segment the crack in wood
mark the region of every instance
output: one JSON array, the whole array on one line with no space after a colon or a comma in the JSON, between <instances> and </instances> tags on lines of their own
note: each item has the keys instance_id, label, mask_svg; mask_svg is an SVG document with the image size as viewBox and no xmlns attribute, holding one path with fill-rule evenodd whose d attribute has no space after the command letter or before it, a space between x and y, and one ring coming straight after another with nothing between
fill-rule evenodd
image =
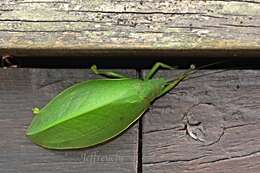
<instances>
[{"instance_id":1,"label":"crack in wood","mask_svg":"<svg viewBox=\"0 0 260 173\"><path fill-rule=\"evenodd\" d=\"M206 155L204 155L197 157L188 159L184 159L168 160L159 161L151 162L144 162L143 165L146 166L152 166L160 164L168 164L172 163L185 162L191 162L199 160L206 157Z\"/></svg>"},{"instance_id":2,"label":"crack in wood","mask_svg":"<svg viewBox=\"0 0 260 173\"><path fill-rule=\"evenodd\" d=\"M221 162L234 160L247 158L249 157L253 157L260 154L260 150L256 150L258 151L250 152L250 153L238 156L233 156L222 158L209 161L199 163L199 165L206 165L210 164L217 163Z\"/></svg>"},{"instance_id":3,"label":"crack in wood","mask_svg":"<svg viewBox=\"0 0 260 173\"><path fill-rule=\"evenodd\" d=\"M164 128L153 130L145 131L144 134L145 135L153 133L161 132L165 131L178 130L184 130L184 125L179 125L181 126L177 126L168 128Z\"/></svg>"}]
</instances>

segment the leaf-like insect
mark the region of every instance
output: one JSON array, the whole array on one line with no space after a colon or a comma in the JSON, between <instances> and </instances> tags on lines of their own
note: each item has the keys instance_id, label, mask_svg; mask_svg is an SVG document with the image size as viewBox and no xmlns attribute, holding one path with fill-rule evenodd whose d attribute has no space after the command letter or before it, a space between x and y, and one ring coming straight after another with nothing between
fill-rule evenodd
<instances>
[{"instance_id":1,"label":"leaf-like insect","mask_svg":"<svg viewBox=\"0 0 260 173\"><path fill-rule=\"evenodd\" d=\"M132 124L141 117L141 116L149 107L152 101L168 92L175 87L190 74L194 71L192 67L184 73L179 76L174 80L169 81L163 78L152 79L159 67L171 69L169 65L157 62L144 79L135 79L129 78L117 73L98 70L95 65L91 68L94 73L109 76L117 79L103 79L89 80L72 86L62 92L52 100L42 109L34 108L33 112L35 115L26 134L33 142L43 147L53 149L69 149L89 147L98 144L102 143L118 135L125 130Z\"/></svg>"}]
</instances>

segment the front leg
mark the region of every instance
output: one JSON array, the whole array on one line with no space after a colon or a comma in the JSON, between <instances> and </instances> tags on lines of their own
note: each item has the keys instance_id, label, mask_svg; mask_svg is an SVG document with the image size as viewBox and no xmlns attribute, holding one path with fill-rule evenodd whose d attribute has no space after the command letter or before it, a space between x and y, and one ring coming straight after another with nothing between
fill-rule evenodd
<instances>
[{"instance_id":1,"label":"front leg","mask_svg":"<svg viewBox=\"0 0 260 173\"><path fill-rule=\"evenodd\" d=\"M181 82L194 72L195 66L193 65L191 65L190 69L189 69L183 73L178 76L175 80L169 82L167 86L166 84L166 86L161 93L159 97L165 94L174 88Z\"/></svg>"},{"instance_id":2,"label":"front leg","mask_svg":"<svg viewBox=\"0 0 260 173\"><path fill-rule=\"evenodd\" d=\"M174 68L166 64L160 62L156 62L152 68L149 72L145 77L145 80L148 80L152 78L155 74L157 70L161 67L169 69L170 69Z\"/></svg>"}]
</instances>

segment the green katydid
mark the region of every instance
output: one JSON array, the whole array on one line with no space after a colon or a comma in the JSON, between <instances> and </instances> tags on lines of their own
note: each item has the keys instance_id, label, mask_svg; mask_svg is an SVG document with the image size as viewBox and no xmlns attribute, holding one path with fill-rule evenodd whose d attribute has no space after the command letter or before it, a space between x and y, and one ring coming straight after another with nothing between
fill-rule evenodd
<instances>
[{"instance_id":1,"label":"green katydid","mask_svg":"<svg viewBox=\"0 0 260 173\"><path fill-rule=\"evenodd\" d=\"M104 75L114 79L98 79L85 81L74 85L68 88L62 92L41 109L33 108L34 117L27 131L26 135L35 143L43 147L51 149L71 149L88 147L96 145L104 142L119 135L140 118L143 113L147 110L152 102L174 88L189 75L194 72L194 66L180 75L174 80L167 80L163 78L152 78L160 67L171 69L172 67L163 63L157 62L146 76L142 79L133 79L117 73L99 70L94 65L90 68L95 74Z\"/></svg>"}]
</instances>

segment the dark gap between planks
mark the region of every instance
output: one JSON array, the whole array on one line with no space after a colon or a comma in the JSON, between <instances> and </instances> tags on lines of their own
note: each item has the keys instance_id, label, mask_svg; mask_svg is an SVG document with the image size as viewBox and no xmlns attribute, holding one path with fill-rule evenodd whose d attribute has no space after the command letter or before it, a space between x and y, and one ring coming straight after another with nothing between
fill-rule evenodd
<instances>
[{"instance_id":1,"label":"dark gap between planks","mask_svg":"<svg viewBox=\"0 0 260 173\"><path fill-rule=\"evenodd\" d=\"M138 156L137 171L138 173L142 173L143 171L143 117L142 115L138 122L139 127L138 136ZM137 70L137 73L139 78L143 78L143 75L142 70Z\"/></svg>"},{"instance_id":2,"label":"dark gap between planks","mask_svg":"<svg viewBox=\"0 0 260 173\"><path fill-rule=\"evenodd\" d=\"M254 57L236 57L228 58L230 57L221 58L207 57L209 58L201 57L203 58L185 57L177 58L161 57L163 58L155 57L98 57L92 58L84 57L86 58L80 57L21 57L6 57L1 59L1 66L9 67L11 66L23 68L83 68L87 69L91 67L91 65L96 64L99 68L110 69L108 68L127 69L135 69L139 70L144 69L150 69L155 62L161 62L166 63L173 66L178 66L179 69L184 69L189 68L190 64L194 64L198 67L216 62L222 62L204 69L233 69L260 69L260 58Z\"/></svg>"}]
</instances>

